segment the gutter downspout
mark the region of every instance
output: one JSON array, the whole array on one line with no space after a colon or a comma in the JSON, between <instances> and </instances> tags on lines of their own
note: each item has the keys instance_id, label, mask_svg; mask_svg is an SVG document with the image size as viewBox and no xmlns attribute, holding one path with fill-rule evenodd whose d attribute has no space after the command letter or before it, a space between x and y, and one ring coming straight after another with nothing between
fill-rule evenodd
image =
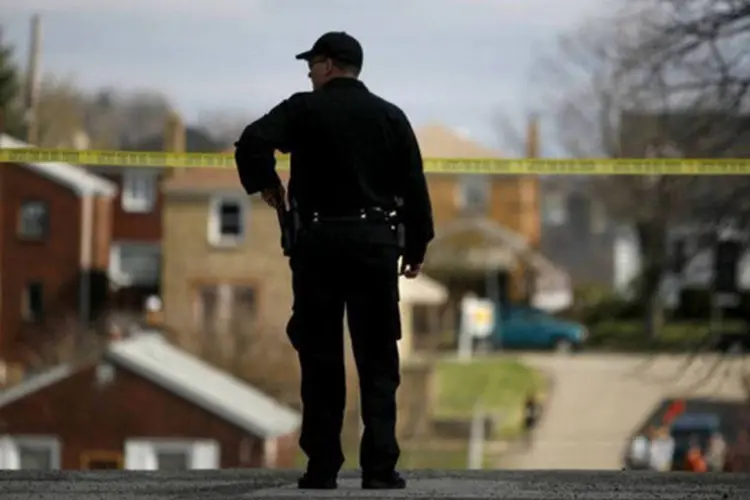
<instances>
[{"instance_id":1,"label":"gutter downspout","mask_svg":"<svg viewBox=\"0 0 750 500\"><path fill-rule=\"evenodd\" d=\"M83 193L82 197L81 220L81 235L80 244L81 248L80 261L80 268L79 317L82 328L81 336L88 327L91 309L91 269L93 238L94 210L94 196L90 193Z\"/></svg>"}]
</instances>

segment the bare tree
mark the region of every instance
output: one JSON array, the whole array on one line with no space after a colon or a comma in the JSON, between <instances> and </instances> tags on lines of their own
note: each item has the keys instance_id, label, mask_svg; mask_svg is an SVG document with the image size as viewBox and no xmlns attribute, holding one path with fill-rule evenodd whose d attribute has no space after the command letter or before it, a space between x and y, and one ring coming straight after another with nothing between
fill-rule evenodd
<instances>
[{"instance_id":1,"label":"bare tree","mask_svg":"<svg viewBox=\"0 0 750 500\"><path fill-rule=\"evenodd\" d=\"M250 114L236 112L229 110L215 110L201 113L198 119L198 125L207 131L214 140L229 147L237 140L243 130L253 119Z\"/></svg>"},{"instance_id":2,"label":"bare tree","mask_svg":"<svg viewBox=\"0 0 750 500\"><path fill-rule=\"evenodd\" d=\"M124 147L140 143L154 136L158 136L162 133L164 124L173 107L167 97L157 91L141 90L126 92L110 88L97 90L93 95L86 96L86 127L94 145L111 148Z\"/></svg>"},{"instance_id":3,"label":"bare tree","mask_svg":"<svg viewBox=\"0 0 750 500\"><path fill-rule=\"evenodd\" d=\"M85 96L71 79L58 78L52 75L45 75L41 83L36 114L38 125L38 146L54 148L71 148L75 146L76 137L85 131L84 116Z\"/></svg>"},{"instance_id":4,"label":"bare tree","mask_svg":"<svg viewBox=\"0 0 750 500\"><path fill-rule=\"evenodd\" d=\"M632 110L653 109L668 110L667 103L657 86L644 91L635 77L623 68L623 61L640 35L639 19L627 12L618 12L611 22L585 25L562 38L555 54L541 65L542 70L534 79L555 83L556 94L548 96L562 147L573 156L586 158L601 157L617 158L623 156L623 142L632 142L632 135L645 133L633 127L624 131L622 117ZM646 328L650 336L657 335L661 322L660 286L667 263L667 227L680 215L684 199L683 194L693 182L693 178L658 176L611 176L589 178L586 183L591 195L604 203L610 216L633 228L637 236L642 267L638 294L647 309ZM641 137L635 142L660 141L659 134L649 137ZM656 151L654 156L663 156L665 151Z\"/></svg>"}]
</instances>

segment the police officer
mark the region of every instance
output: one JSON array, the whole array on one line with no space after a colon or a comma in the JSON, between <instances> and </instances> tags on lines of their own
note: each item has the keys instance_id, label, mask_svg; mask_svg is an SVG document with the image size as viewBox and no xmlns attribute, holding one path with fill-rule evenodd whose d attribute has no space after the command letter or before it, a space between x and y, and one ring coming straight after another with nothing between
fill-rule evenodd
<instances>
[{"instance_id":1,"label":"police officer","mask_svg":"<svg viewBox=\"0 0 750 500\"><path fill-rule=\"evenodd\" d=\"M307 62L314 91L294 94L247 127L236 144L235 156L241 182L248 194L261 193L264 200L275 209L289 204L298 222L289 255L295 304L286 332L301 361L303 417L300 445L308 458L307 472L299 479L299 488L334 489L344 460L340 438L346 401L343 322L345 307L359 379L364 433L359 447L363 489L402 489L407 482L395 471L400 452L396 437L396 392L400 382L398 342L401 336L398 277L415 278L419 275L428 245L434 235L431 206L419 148L409 121L398 107L371 93L359 78L364 56L358 40L343 32L330 32L317 39L311 50L295 56ZM275 169L274 150L291 153L288 197Z\"/></svg>"}]
</instances>

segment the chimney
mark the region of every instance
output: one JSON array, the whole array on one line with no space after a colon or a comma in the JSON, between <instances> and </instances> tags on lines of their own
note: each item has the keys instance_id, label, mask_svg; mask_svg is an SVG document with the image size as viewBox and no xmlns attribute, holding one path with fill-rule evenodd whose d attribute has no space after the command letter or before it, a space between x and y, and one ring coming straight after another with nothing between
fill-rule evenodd
<instances>
[{"instance_id":1,"label":"chimney","mask_svg":"<svg viewBox=\"0 0 750 500\"><path fill-rule=\"evenodd\" d=\"M29 144L35 145L39 142L38 132L37 109L38 105L40 70L41 48L41 23L39 15L35 13L31 20L31 37L29 49L26 86L25 91L25 117L27 129L27 135L26 139Z\"/></svg>"},{"instance_id":2,"label":"chimney","mask_svg":"<svg viewBox=\"0 0 750 500\"><path fill-rule=\"evenodd\" d=\"M184 153L186 149L186 133L184 125L178 113L171 110L168 116L165 123L163 141L163 149L165 152ZM184 168L168 168L164 176L177 175L183 172Z\"/></svg>"},{"instance_id":3,"label":"chimney","mask_svg":"<svg viewBox=\"0 0 750 500\"><path fill-rule=\"evenodd\" d=\"M164 151L171 152L181 153L185 152L186 146L185 128L179 115L175 112L170 112L166 120L164 131Z\"/></svg>"},{"instance_id":4,"label":"chimney","mask_svg":"<svg viewBox=\"0 0 750 500\"><path fill-rule=\"evenodd\" d=\"M538 114L532 114L529 119L527 128L526 147L526 158L539 158L539 139Z\"/></svg>"}]
</instances>

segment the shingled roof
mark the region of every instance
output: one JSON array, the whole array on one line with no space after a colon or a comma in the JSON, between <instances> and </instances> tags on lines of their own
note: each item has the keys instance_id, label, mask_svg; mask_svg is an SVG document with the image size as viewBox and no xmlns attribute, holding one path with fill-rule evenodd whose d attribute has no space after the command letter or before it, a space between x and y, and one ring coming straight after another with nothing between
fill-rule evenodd
<instances>
[{"instance_id":1,"label":"shingled roof","mask_svg":"<svg viewBox=\"0 0 750 500\"><path fill-rule=\"evenodd\" d=\"M424 158L448 157L459 158L492 158L502 156L500 152L464 137L447 127L439 124L434 123L416 129L415 133ZM210 193L220 191L242 191L238 176L234 169L212 168L186 168L176 170L163 186L165 193ZM279 175L283 181L288 180L288 171L278 171ZM234 153L232 148L225 153Z\"/></svg>"}]
</instances>

